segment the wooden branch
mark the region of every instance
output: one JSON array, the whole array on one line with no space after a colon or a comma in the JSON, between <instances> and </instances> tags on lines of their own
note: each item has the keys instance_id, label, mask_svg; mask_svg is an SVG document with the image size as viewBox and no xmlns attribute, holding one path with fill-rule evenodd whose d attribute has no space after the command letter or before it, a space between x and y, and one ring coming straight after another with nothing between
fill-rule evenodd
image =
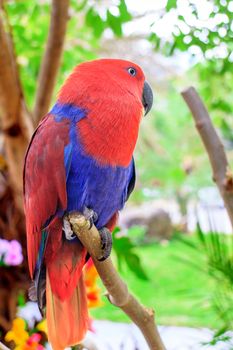
<instances>
[{"instance_id":1,"label":"wooden branch","mask_svg":"<svg viewBox=\"0 0 233 350\"><path fill-rule=\"evenodd\" d=\"M226 208L233 228L233 175L230 169L223 145L213 125L207 110L204 105L201 99L196 91L194 87L189 87L181 93L190 110L194 119L196 126L209 157L210 162L212 167L213 175L213 180L217 185L224 202Z\"/></svg>"},{"instance_id":2,"label":"wooden branch","mask_svg":"<svg viewBox=\"0 0 233 350\"><path fill-rule=\"evenodd\" d=\"M22 177L23 161L26 149L33 131L33 127L30 115L26 108L21 86L18 69L14 52L13 38L12 37L10 23L9 25L7 14L4 8L2 0L0 0L0 108L1 126L4 136L4 148L6 152L6 156L9 173L9 180L14 196L14 200L18 208L23 212L22 193Z\"/></svg>"},{"instance_id":3,"label":"wooden branch","mask_svg":"<svg viewBox=\"0 0 233 350\"><path fill-rule=\"evenodd\" d=\"M0 79L0 99L2 116L1 121L1 127L3 130L7 130L11 129L18 124L18 110L20 105L21 89L18 76L17 67L12 45L12 40L5 11L3 7L3 3L1 1L0 14Z\"/></svg>"},{"instance_id":4,"label":"wooden branch","mask_svg":"<svg viewBox=\"0 0 233 350\"><path fill-rule=\"evenodd\" d=\"M36 125L37 125L43 115L47 113L51 102L53 91L55 86L56 80L60 65L63 49L68 19L69 0L52 0L52 4L51 19L48 38L46 47L40 70L39 75L38 82L38 86L36 95L33 116L34 121Z\"/></svg>"},{"instance_id":5,"label":"wooden branch","mask_svg":"<svg viewBox=\"0 0 233 350\"><path fill-rule=\"evenodd\" d=\"M108 292L108 300L114 305L122 309L141 330L151 350L165 350L165 349L157 329L154 319L154 311L146 308L139 303L128 291L127 285L122 281L113 265L110 257L101 263L97 258L102 256L100 238L99 233L94 224L89 231L89 223L84 216L78 213L69 214L69 219L73 230L80 240L91 256L102 281Z\"/></svg>"},{"instance_id":6,"label":"wooden branch","mask_svg":"<svg viewBox=\"0 0 233 350\"><path fill-rule=\"evenodd\" d=\"M1 342L0 343L0 350L9 350L11 349L6 346Z\"/></svg>"},{"instance_id":7,"label":"wooden branch","mask_svg":"<svg viewBox=\"0 0 233 350\"><path fill-rule=\"evenodd\" d=\"M0 316L0 327L1 327L5 330L9 330L11 326L11 322L10 322L7 320L1 315Z\"/></svg>"}]
</instances>

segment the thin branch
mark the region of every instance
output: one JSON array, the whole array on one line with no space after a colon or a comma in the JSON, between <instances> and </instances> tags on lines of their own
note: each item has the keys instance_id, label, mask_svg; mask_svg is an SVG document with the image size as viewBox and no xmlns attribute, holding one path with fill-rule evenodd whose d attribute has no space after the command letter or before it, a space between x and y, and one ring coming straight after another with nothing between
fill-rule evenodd
<instances>
[{"instance_id":1,"label":"thin branch","mask_svg":"<svg viewBox=\"0 0 233 350\"><path fill-rule=\"evenodd\" d=\"M40 121L41 117L47 113L51 102L53 91L55 86L56 80L60 65L63 49L68 19L69 0L53 0L52 3L51 19L48 37L45 51L40 70L39 74L38 83L38 87L35 100L35 105L34 107L33 118L36 125Z\"/></svg>"},{"instance_id":2,"label":"thin branch","mask_svg":"<svg viewBox=\"0 0 233 350\"><path fill-rule=\"evenodd\" d=\"M23 162L25 151L33 131L33 127L31 119L26 107L20 82L20 79L15 55L11 28L6 11L5 12L3 0L0 0L0 107L1 127L4 137L4 148L6 152L7 163L9 171L9 182L14 194L14 200L18 208L23 212L22 193L22 181L20 176L18 175L22 173Z\"/></svg>"},{"instance_id":3,"label":"thin branch","mask_svg":"<svg viewBox=\"0 0 233 350\"><path fill-rule=\"evenodd\" d=\"M1 315L0 316L0 326L6 330L10 328L11 324L12 323L7 320Z\"/></svg>"},{"instance_id":4,"label":"thin branch","mask_svg":"<svg viewBox=\"0 0 233 350\"><path fill-rule=\"evenodd\" d=\"M0 85L1 119L1 126L4 131L10 129L18 124L19 115L18 110L20 105L21 89L19 82L19 80L16 62L13 50L12 39L10 33L10 29L8 25L8 20L1 0L0 15L0 80Z\"/></svg>"},{"instance_id":5,"label":"thin branch","mask_svg":"<svg viewBox=\"0 0 233 350\"><path fill-rule=\"evenodd\" d=\"M15 137L22 133L29 143L29 141L34 129L31 121L31 117L26 107L21 84L14 46L12 30L4 5L4 1L0 0L0 77L0 104L1 124L1 128L5 135Z\"/></svg>"},{"instance_id":6,"label":"thin branch","mask_svg":"<svg viewBox=\"0 0 233 350\"><path fill-rule=\"evenodd\" d=\"M11 349L6 346L1 342L0 343L0 350L9 350Z\"/></svg>"},{"instance_id":7,"label":"thin branch","mask_svg":"<svg viewBox=\"0 0 233 350\"><path fill-rule=\"evenodd\" d=\"M227 158L224 149L223 145L213 125L207 110L204 105L201 99L196 91L194 87L189 87L181 93L190 110L192 114L195 121L196 126L209 157L210 162L212 167L213 175L213 179L216 183L222 197L230 219L233 228L233 176L229 166Z\"/></svg>"},{"instance_id":8,"label":"thin branch","mask_svg":"<svg viewBox=\"0 0 233 350\"><path fill-rule=\"evenodd\" d=\"M127 285L122 281L113 265L110 257L101 263L97 258L102 256L100 238L99 233L94 224L89 231L89 223L80 213L74 213L69 216L70 222L75 233L78 237L91 256L102 281L108 292L108 300L114 305L122 309L141 330L151 350L165 350L165 349L157 329L154 319L154 312L152 309L148 309L141 305L128 291Z\"/></svg>"}]
</instances>

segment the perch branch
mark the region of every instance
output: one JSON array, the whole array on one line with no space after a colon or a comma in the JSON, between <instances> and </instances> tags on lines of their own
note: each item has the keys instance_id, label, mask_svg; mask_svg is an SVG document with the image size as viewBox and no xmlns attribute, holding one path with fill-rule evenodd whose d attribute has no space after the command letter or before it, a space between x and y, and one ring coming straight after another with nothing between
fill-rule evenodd
<instances>
[{"instance_id":1,"label":"perch branch","mask_svg":"<svg viewBox=\"0 0 233 350\"><path fill-rule=\"evenodd\" d=\"M38 86L36 95L33 116L34 121L36 125L37 125L43 115L47 113L50 105L54 88L56 81L56 79L60 65L63 49L68 19L69 0L53 0L52 5L51 18L49 32L46 47L39 74L38 82Z\"/></svg>"},{"instance_id":2,"label":"perch branch","mask_svg":"<svg viewBox=\"0 0 233 350\"><path fill-rule=\"evenodd\" d=\"M222 197L230 219L233 228L233 176L230 169L224 149L223 145L213 125L207 110L204 105L201 99L196 91L193 87L189 87L181 93L190 110L195 121L195 124L206 150L208 154L211 165L213 174L213 179L216 183Z\"/></svg>"},{"instance_id":3,"label":"perch branch","mask_svg":"<svg viewBox=\"0 0 233 350\"><path fill-rule=\"evenodd\" d=\"M69 219L72 226L73 230L80 240L91 256L102 281L108 292L108 300L114 305L122 309L141 330L151 350L165 350L154 320L154 314L153 310L144 307L129 293L126 284L122 281L113 265L110 257L101 263L97 258L102 256L100 238L99 233L94 224L89 231L89 223L80 213L73 213L75 214L70 214Z\"/></svg>"}]
</instances>

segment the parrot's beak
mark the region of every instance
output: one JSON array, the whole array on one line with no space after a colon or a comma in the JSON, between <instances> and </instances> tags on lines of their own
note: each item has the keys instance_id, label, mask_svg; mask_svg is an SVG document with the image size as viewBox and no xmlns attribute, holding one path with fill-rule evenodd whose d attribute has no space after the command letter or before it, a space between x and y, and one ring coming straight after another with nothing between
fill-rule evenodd
<instances>
[{"instance_id":1,"label":"parrot's beak","mask_svg":"<svg viewBox=\"0 0 233 350\"><path fill-rule=\"evenodd\" d=\"M153 93L151 88L149 84L145 81L143 89L142 103L144 107L145 114L144 115L146 116L150 110L153 104Z\"/></svg>"}]
</instances>

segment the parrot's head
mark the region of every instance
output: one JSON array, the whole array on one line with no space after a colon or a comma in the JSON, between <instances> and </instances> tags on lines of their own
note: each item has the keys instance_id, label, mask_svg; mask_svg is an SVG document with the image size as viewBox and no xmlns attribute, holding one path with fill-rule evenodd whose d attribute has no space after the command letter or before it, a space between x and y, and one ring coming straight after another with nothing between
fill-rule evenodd
<instances>
[{"instance_id":1,"label":"parrot's head","mask_svg":"<svg viewBox=\"0 0 233 350\"><path fill-rule=\"evenodd\" d=\"M102 162L106 162L106 158L115 159L115 163L119 165L125 165L130 162L137 138L139 126L142 116L147 114L152 107L153 99L153 94L149 84L145 81L145 77L141 68L136 64L129 61L117 59L101 59L82 63L75 68L62 87L58 96L58 102L73 104L85 110L86 112L86 118L82 119L79 124L79 130L84 144L89 153L93 155L96 151L94 145L100 144L105 135L107 144L111 142L111 148L109 144L109 158L105 154L102 158Z\"/></svg>"},{"instance_id":2,"label":"parrot's head","mask_svg":"<svg viewBox=\"0 0 233 350\"><path fill-rule=\"evenodd\" d=\"M145 80L144 74L141 68L136 64L129 61L117 59L99 59L97 60L85 62L75 67L73 73L69 76L61 90L59 95L59 99L66 103L74 103L81 106L87 107L96 100L114 101L120 103L128 104L131 102L140 104L144 109L146 115L152 107L153 101L153 94L150 85Z\"/></svg>"}]
</instances>

